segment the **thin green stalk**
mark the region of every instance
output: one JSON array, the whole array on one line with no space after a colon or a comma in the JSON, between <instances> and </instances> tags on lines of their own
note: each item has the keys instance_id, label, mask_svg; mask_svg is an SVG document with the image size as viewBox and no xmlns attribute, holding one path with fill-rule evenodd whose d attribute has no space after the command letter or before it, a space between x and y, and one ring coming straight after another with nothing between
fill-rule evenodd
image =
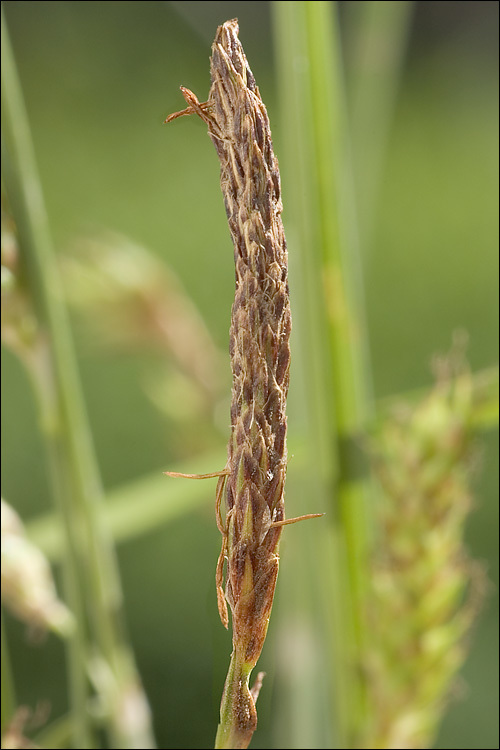
<instances>
[{"instance_id":1,"label":"thin green stalk","mask_svg":"<svg viewBox=\"0 0 500 750\"><path fill-rule=\"evenodd\" d=\"M5 732L14 715L16 704L15 689L12 674L9 654L3 615L3 610L1 616L1 729L0 736L3 738Z\"/></svg>"},{"instance_id":2,"label":"thin green stalk","mask_svg":"<svg viewBox=\"0 0 500 750\"><path fill-rule=\"evenodd\" d=\"M338 36L331 4L326 2L276 2L274 8L283 133L280 152L284 178L284 216L289 240L292 276L291 293L301 364L301 400L307 411L304 421L311 450L311 473L320 496L328 498L333 538L326 544L324 566L331 564L331 555L335 558L334 580L330 591L327 570L323 598L333 599L335 626L333 668L337 707L336 730L339 746L351 746L365 713L362 683L358 676L365 636L360 604L366 582L366 487L352 483L349 464L342 449L344 435L360 433L369 418L370 386L354 211L351 173L349 168ZM294 277L294 257L300 257L300 272Z\"/></svg>"},{"instance_id":3,"label":"thin green stalk","mask_svg":"<svg viewBox=\"0 0 500 750\"><path fill-rule=\"evenodd\" d=\"M26 234L26 246L31 247L38 242L43 246L49 243L47 222L34 165L34 155L15 65L2 7L2 120L6 149L6 165L4 173L7 186L11 186L11 200L17 199L17 205L30 204L32 213L19 229ZM67 643L68 680L74 727L73 742L76 747L92 747L90 724L86 706L88 687L84 668L86 651L82 600L78 582L78 564L74 546L70 543L72 526L68 506L65 502L66 490L61 484L62 477L54 468L58 463L54 443L49 452L52 477L54 481L54 495L60 512L64 520L67 532L63 570L66 601L75 616L77 624L74 634ZM49 416L44 406L42 420L45 430L49 429ZM19 192L12 188L16 181L16 166L19 178ZM39 384L36 390L38 397L45 388Z\"/></svg>"},{"instance_id":4,"label":"thin green stalk","mask_svg":"<svg viewBox=\"0 0 500 750\"><path fill-rule=\"evenodd\" d=\"M370 248L377 207L380 181L402 68L408 33L414 5L411 1L366 0L346 3L346 16L345 20L347 43L347 68L349 87L350 128L353 146L353 164L360 229L365 252Z\"/></svg>"},{"instance_id":5,"label":"thin green stalk","mask_svg":"<svg viewBox=\"0 0 500 750\"><path fill-rule=\"evenodd\" d=\"M75 747L92 747L86 707L87 688L85 671L88 652L84 627L86 605L89 626L97 642L101 658L105 660L116 682L108 693L109 733L114 747L127 747L130 741L113 712L119 692L129 682L140 683L133 670L133 658L126 644L120 624L121 592L111 539L103 524L100 511L103 495L84 407L62 289L54 252L27 119L2 8L2 110L8 169L6 184L16 216L28 281L35 299L40 323L47 336L47 358L37 371L42 427L48 448L55 494L65 525L67 555L65 567L68 602L80 625L70 648L69 660L72 690L72 702L77 730L74 737ZM147 733L144 746L151 746L152 740Z\"/></svg>"}]
</instances>

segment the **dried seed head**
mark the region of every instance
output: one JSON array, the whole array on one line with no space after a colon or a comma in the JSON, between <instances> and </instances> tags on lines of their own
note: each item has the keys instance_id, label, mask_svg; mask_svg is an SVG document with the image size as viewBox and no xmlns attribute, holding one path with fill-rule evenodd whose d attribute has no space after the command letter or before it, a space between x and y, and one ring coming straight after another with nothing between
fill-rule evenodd
<instances>
[{"instance_id":1,"label":"dried seed head","mask_svg":"<svg viewBox=\"0 0 500 750\"><path fill-rule=\"evenodd\" d=\"M233 377L231 409L231 436L228 447L227 477L219 480L216 505L218 510L225 480L226 500L226 529L218 512L218 522L224 537L216 575L219 609L223 623L227 626L227 612L222 587L223 560L227 554L226 597L232 611L233 633L233 655L223 697L217 747L247 747L257 722L255 702L262 677L252 693L248 686L249 675L261 652L267 631L278 571L278 551L284 516L284 486L286 470L286 400L288 388L290 355L289 342L291 323L287 274L287 252L281 215L282 209L278 165L273 149L268 116L238 37L238 22L232 19L219 27L212 47L211 66L211 88L207 102L202 103L187 89L181 89L188 105L186 109L166 119L196 113L205 121L220 160L222 189L229 226L234 246L236 285L231 321L229 344Z\"/></svg>"},{"instance_id":2,"label":"dried seed head","mask_svg":"<svg viewBox=\"0 0 500 750\"><path fill-rule=\"evenodd\" d=\"M291 324L287 275L287 252L281 216L282 209L278 165L273 150L268 116L238 37L238 23L232 20L219 27L212 49L210 94L203 114L221 163L221 185L234 248L236 284L230 331L230 347L233 381L231 412L232 433L228 449L227 509L229 513L227 549L228 560L227 597L233 613L233 641L243 660L253 666L261 651L267 630L278 569L278 547L282 528L271 525L284 519L284 485L286 469L286 423L285 410L288 387L290 354L289 339Z\"/></svg>"}]
</instances>

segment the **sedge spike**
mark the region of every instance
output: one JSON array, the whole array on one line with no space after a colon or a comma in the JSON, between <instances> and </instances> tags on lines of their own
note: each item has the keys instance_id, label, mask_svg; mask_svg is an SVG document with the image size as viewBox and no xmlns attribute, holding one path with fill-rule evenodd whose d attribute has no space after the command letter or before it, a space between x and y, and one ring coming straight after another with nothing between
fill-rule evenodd
<instances>
[{"instance_id":1,"label":"sedge spike","mask_svg":"<svg viewBox=\"0 0 500 750\"><path fill-rule=\"evenodd\" d=\"M212 475L219 477L216 501L217 524L223 536L222 548L217 565L216 578L219 611L223 625L228 626L227 599L232 613L233 652L221 704L221 717L216 742L216 748L247 748L257 724L256 700L265 674L260 672L253 688L249 687L250 675L261 653L267 632L278 572L280 536L284 525L322 515L313 514L285 520L284 489L287 464L286 436L287 424L285 412L289 381L291 316L289 299L287 250L281 214L282 206L279 168L273 149L268 115L239 39L237 19L232 19L219 27L212 47L210 92L206 102L201 103L190 90L180 87L188 107L167 117L166 122L195 113L205 122L220 161L220 180L234 251L236 286L230 326L230 351L232 372L231 429L226 468ZM224 495L226 506L225 522L219 509ZM223 587L223 566L227 558L225 597Z\"/></svg>"}]
</instances>

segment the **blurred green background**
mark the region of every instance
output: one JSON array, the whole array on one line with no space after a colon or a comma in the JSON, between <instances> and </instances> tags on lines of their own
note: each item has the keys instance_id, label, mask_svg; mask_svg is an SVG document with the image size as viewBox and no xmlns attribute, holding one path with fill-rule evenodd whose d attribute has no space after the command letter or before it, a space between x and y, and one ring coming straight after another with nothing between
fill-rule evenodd
<instances>
[{"instance_id":1,"label":"blurred green background","mask_svg":"<svg viewBox=\"0 0 500 750\"><path fill-rule=\"evenodd\" d=\"M190 87L202 100L208 91L210 46L218 23L238 16L241 39L270 116L278 159L280 154L279 94L275 81L270 3L260 2L4 2L4 6L27 107L54 240L61 254L80 236L102 230L116 231L143 245L173 269L198 308L218 347L226 351L233 284L232 252L218 181L218 161L201 122L190 117L162 127L164 116L183 107L179 84ZM498 4L490 2L416 2L382 171L370 243L362 243L367 315L375 394L382 397L431 384L431 355L448 351L454 330L465 329L470 337L468 355L473 371L498 362L496 303L498 299L497 171L498 157ZM220 541L213 517L213 487L207 486L205 507L118 547L130 634L153 713L159 747L211 747L231 644L217 617L213 574ZM228 435L228 400L221 399L213 423L192 417L181 422L155 408L143 386L149 368L158 367L158 354L109 352L95 344L79 317L74 327L85 396L104 484L107 490L151 472L167 470L185 458L196 473L196 454L213 448L223 456ZM498 527L497 432L482 439L480 477L476 483L477 508L470 521L468 540L472 555L487 562L492 585L463 674L463 684L452 701L436 746L444 748L498 748L498 582L497 531ZM9 352L2 353L2 493L26 520L51 509L50 493L33 400L25 373ZM54 717L65 710L63 652L53 636L42 645L29 643L24 628L9 618L7 623L19 700L33 707L39 699L49 699ZM269 673L259 701L259 727L251 747L281 746L274 682L280 678L277 642L280 628L272 622L260 665ZM352 74L352 3L339 3L347 82ZM303 531L297 527L283 543L283 569ZM230 373L228 360L224 376L230 393ZM286 187L284 183L284 223L287 228ZM293 408L288 417L293 441Z\"/></svg>"}]
</instances>

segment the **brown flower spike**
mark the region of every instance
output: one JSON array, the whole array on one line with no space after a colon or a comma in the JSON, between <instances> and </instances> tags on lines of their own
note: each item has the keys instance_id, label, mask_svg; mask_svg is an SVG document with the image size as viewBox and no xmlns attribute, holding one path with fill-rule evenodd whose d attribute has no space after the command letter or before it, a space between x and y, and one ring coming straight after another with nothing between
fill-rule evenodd
<instances>
[{"instance_id":1,"label":"brown flower spike","mask_svg":"<svg viewBox=\"0 0 500 750\"><path fill-rule=\"evenodd\" d=\"M200 103L193 93L180 87L189 107L167 118L167 122L182 115L197 113L206 123L221 164L221 184L234 250L236 285L230 329L230 350L233 379L231 410L231 432L226 469L220 473L216 501L218 525L223 535L223 545L217 568L218 611L226 628L228 617L222 585L223 563L227 555L226 598L231 608L233 629L233 654L221 705L221 719L215 747L247 748L257 723L255 704L263 674L259 675L252 691L248 686L249 676L262 650L269 621L278 571L280 538L283 525L300 519L285 520L284 487L287 460L285 407L289 381L291 319L287 275L287 251L281 215L282 209L278 163L273 151L268 115L238 37L238 20L230 20L218 28L212 48L211 67L211 87L207 103ZM225 488L226 519L224 524L219 509Z\"/></svg>"}]
</instances>

